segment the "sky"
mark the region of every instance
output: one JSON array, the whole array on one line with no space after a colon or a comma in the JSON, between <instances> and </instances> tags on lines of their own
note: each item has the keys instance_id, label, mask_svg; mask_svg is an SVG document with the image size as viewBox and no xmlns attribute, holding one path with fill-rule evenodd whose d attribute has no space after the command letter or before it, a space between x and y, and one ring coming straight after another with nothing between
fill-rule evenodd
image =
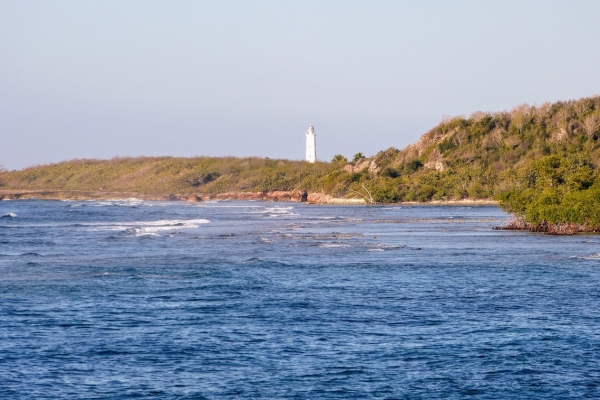
<instances>
[{"instance_id":1,"label":"sky","mask_svg":"<svg viewBox=\"0 0 600 400\"><path fill-rule=\"evenodd\" d=\"M369 156L390 147L403 148L436 125L444 116L469 115L475 111L504 111L524 103L532 104L573 99L600 94L600 50L599 29L600 0L540 1L452 1L300 0L251 1L55 0L0 0L0 164L10 170L76 158L111 158L117 156L253 156L296 159L304 158L305 134L310 123L316 128L318 159L329 160L338 152L348 157L360 151Z\"/></svg>"}]
</instances>

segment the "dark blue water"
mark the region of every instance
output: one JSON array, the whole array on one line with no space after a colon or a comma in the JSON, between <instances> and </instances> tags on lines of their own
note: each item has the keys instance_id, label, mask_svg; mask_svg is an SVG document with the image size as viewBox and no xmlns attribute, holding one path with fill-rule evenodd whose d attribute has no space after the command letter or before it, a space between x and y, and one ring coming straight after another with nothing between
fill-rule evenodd
<instances>
[{"instance_id":1,"label":"dark blue water","mask_svg":"<svg viewBox=\"0 0 600 400\"><path fill-rule=\"evenodd\" d=\"M495 207L322 206L252 202L188 203L3 201L0 207L0 276L0 398L16 399L95 398L391 398L599 398L600 394L600 236L557 237L491 230L509 217Z\"/></svg>"}]
</instances>

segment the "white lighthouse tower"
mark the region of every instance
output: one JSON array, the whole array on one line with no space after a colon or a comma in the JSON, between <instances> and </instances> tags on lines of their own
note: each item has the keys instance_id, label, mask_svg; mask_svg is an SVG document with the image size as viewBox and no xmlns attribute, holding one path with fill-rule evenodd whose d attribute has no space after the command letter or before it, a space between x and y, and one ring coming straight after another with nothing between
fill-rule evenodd
<instances>
[{"instance_id":1,"label":"white lighthouse tower","mask_svg":"<svg viewBox=\"0 0 600 400\"><path fill-rule=\"evenodd\" d=\"M313 125L310 125L306 134L306 161L313 164L316 160L316 136Z\"/></svg>"}]
</instances>

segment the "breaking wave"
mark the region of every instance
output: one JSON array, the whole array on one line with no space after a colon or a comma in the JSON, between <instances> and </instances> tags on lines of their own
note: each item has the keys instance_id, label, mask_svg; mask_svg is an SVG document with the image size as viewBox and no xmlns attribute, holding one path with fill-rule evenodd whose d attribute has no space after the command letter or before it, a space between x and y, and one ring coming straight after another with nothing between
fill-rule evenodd
<instances>
[{"instance_id":1,"label":"breaking wave","mask_svg":"<svg viewBox=\"0 0 600 400\"><path fill-rule=\"evenodd\" d=\"M141 205L150 206L152 204L147 203L142 200L134 198L130 198L125 200L115 200L99 201L91 206L100 207L112 206L131 207L136 207Z\"/></svg>"},{"instance_id":2,"label":"breaking wave","mask_svg":"<svg viewBox=\"0 0 600 400\"><path fill-rule=\"evenodd\" d=\"M295 208L291 206L285 207L275 206L273 207L265 207L261 210L251 211L248 213L255 214L261 214L265 215L269 217L296 216L301 215L298 213L290 212Z\"/></svg>"},{"instance_id":3,"label":"breaking wave","mask_svg":"<svg viewBox=\"0 0 600 400\"><path fill-rule=\"evenodd\" d=\"M342 248L349 247L351 246L347 244L331 243L322 243L318 245L318 247L329 248Z\"/></svg>"},{"instance_id":4,"label":"breaking wave","mask_svg":"<svg viewBox=\"0 0 600 400\"><path fill-rule=\"evenodd\" d=\"M211 221L207 219L193 219L191 220L165 220L138 222L122 222L110 223L86 224L83 226L89 226L93 228L92 230L99 230L120 231L133 234L136 236L159 236L159 232L187 229L193 229L197 228L202 224L210 223Z\"/></svg>"}]
</instances>

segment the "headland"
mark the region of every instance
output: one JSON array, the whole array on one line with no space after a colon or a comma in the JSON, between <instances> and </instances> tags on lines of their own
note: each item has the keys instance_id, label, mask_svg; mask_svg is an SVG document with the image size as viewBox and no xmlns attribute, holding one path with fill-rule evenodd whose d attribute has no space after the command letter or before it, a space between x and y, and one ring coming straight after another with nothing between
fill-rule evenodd
<instances>
[{"instance_id":1,"label":"headland","mask_svg":"<svg viewBox=\"0 0 600 400\"><path fill-rule=\"evenodd\" d=\"M90 199L135 198L150 200L258 200L304 202L315 204L496 204L528 225L515 223L511 228L547 232L600 231L600 96L532 106L521 105L504 112L475 112L469 117L445 118L416 142L403 149L387 148L368 158L359 152L350 160L338 153L331 162L311 162L263 158L205 157L186 158L158 157L116 158L109 160L84 159L36 166L16 171L0 171L0 197L4 199Z\"/></svg>"}]
</instances>

